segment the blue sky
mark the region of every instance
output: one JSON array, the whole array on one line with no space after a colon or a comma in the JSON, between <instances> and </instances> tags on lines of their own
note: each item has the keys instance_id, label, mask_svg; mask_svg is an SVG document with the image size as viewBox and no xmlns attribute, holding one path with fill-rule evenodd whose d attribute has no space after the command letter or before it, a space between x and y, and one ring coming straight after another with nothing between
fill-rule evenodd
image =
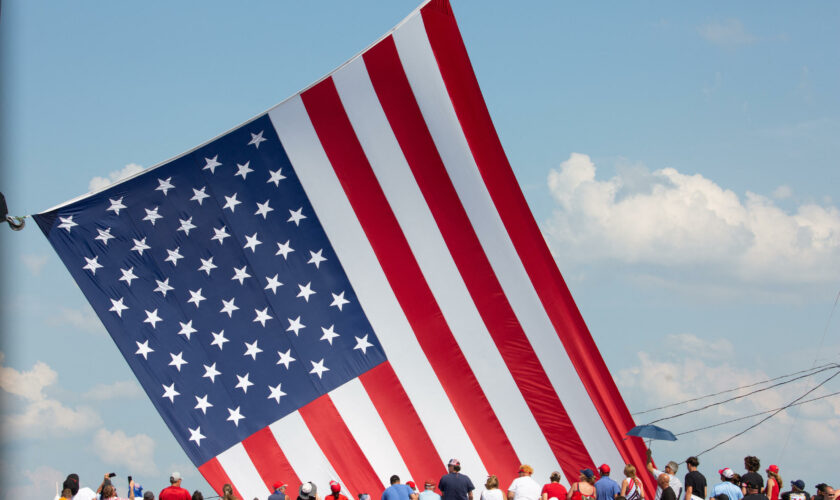
<instances>
[{"instance_id":1,"label":"blue sky","mask_svg":"<svg viewBox=\"0 0 840 500\"><path fill-rule=\"evenodd\" d=\"M759 380L840 359L840 318L829 319L840 282L840 140L840 5L833 2L722 2L695 4L530 2L526 5L453 0L453 7L495 125L528 200L589 327L632 411ZM11 1L3 3L0 30L2 58L2 188L13 214L33 214L85 193L99 178L114 179L131 164L146 168L191 148L260 113L318 79L385 33L416 6L413 2L252 2L242 5L217 2L71 3ZM127 366L40 232L33 223L20 233L0 229L3 285L0 381L4 485L17 491L53 493L54 481L75 470L94 488L102 472L131 473L157 490L172 467L183 471L188 488L208 490L137 386ZM701 469L711 480L723 465L740 470L743 455L758 454L763 464L778 463L786 480L840 482L830 465L840 444L840 402L829 399L780 416L701 459ZM677 431L781 405L808 389L809 379L669 426ZM654 448L657 460L684 459L747 426L742 422ZM836 379L825 386L826 392L840 390Z\"/></svg>"}]
</instances>

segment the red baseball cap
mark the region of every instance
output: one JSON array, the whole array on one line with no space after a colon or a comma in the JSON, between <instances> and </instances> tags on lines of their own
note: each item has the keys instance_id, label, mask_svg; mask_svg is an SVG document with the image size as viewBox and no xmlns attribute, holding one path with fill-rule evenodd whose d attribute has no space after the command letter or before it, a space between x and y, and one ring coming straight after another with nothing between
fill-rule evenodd
<instances>
[{"instance_id":1,"label":"red baseball cap","mask_svg":"<svg viewBox=\"0 0 840 500\"><path fill-rule=\"evenodd\" d=\"M602 464L598 469L599 471L602 475L607 474L609 474L611 470L608 464Z\"/></svg>"},{"instance_id":2,"label":"red baseball cap","mask_svg":"<svg viewBox=\"0 0 840 500\"><path fill-rule=\"evenodd\" d=\"M281 481L278 481L273 484L273 490L276 490L284 486L287 486L287 484Z\"/></svg>"},{"instance_id":3,"label":"red baseball cap","mask_svg":"<svg viewBox=\"0 0 840 500\"><path fill-rule=\"evenodd\" d=\"M767 470L767 471L772 472L778 474L779 472L779 467L776 465L770 465Z\"/></svg>"},{"instance_id":4,"label":"red baseball cap","mask_svg":"<svg viewBox=\"0 0 840 500\"><path fill-rule=\"evenodd\" d=\"M329 486L330 484L330 488L333 493L337 493L340 492L341 488L340 484L335 481L330 481Z\"/></svg>"}]
</instances>

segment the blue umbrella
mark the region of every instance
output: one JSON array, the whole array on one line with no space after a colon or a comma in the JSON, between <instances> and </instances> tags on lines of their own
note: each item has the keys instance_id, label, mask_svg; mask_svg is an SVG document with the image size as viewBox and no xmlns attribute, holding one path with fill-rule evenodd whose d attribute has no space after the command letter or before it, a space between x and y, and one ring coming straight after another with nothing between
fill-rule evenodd
<instances>
[{"instance_id":1,"label":"blue umbrella","mask_svg":"<svg viewBox=\"0 0 840 500\"><path fill-rule=\"evenodd\" d=\"M676 436L671 432L665 429L652 424L646 424L637 426L629 430L626 434L629 436L634 436L642 438L673 441L677 440Z\"/></svg>"}]
</instances>

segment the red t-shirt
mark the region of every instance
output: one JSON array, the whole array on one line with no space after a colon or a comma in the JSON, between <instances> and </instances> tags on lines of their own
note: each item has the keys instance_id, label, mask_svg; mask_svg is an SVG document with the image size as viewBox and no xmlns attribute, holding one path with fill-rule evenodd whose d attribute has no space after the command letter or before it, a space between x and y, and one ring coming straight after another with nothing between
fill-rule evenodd
<instances>
[{"instance_id":1,"label":"red t-shirt","mask_svg":"<svg viewBox=\"0 0 840 500\"><path fill-rule=\"evenodd\" d=\"M548 499L555 498L559 500L565 500L567 495L567 490L562 484L558 483L550 483L543 486L541 493L547 493Z\"/></svg>"},{"instance_id":2,"label":"red t-shirt","mask_svg":"<svg viewBox=\"0 0 840 500\"><path fill-rule=\"evenodd\" d=\"M163 489L160 493L158 497L159 500L191 500L192 497L188 490L174 485Z\"/></svg>"}]
</instances>

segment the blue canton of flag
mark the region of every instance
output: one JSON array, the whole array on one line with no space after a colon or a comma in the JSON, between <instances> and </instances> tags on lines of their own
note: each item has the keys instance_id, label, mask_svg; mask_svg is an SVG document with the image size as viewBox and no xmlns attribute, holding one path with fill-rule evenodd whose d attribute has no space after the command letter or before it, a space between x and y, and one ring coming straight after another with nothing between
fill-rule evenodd
<instances>
[{"instance_id":1,"label":"blue canton of flag","mask_svg":"<svg viewBox=\"0 0 840 500\"><path fill-rule=\"evenodd\" d=\"M259 430L386 360L371 326L267 116L263 116L191 152L91 196L34 217L74 277L166 423L197 467Z\"/></svg>"}]
</instances>

